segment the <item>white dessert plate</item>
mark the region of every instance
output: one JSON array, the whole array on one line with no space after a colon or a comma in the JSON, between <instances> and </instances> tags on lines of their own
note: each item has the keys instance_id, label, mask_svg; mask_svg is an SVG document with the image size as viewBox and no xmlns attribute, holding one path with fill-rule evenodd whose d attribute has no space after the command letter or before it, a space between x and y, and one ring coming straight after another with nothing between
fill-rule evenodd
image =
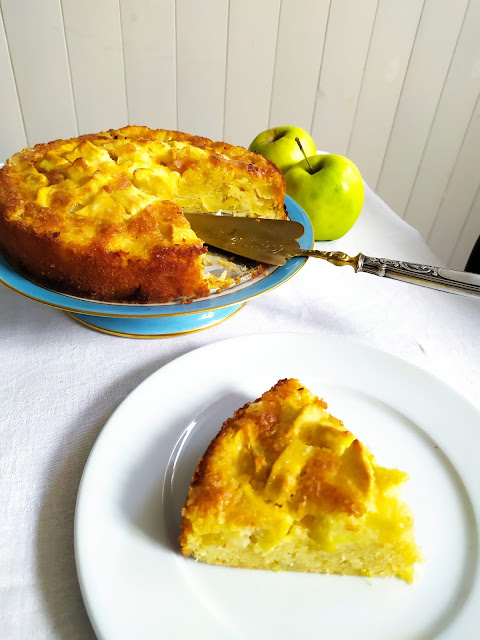
<instances>
[{"instance_id":1,"label":"white dessert plate","mask_svg":"<svg viewBox=\"0 0 480 640\"><path fill-rule=\"evenodd\" d=\"M349 341L314 335L289 333L246 336L208 345L181 357L154 373L126 398L106 424L89 457L79 489L75 522L75 553L81 589L94 629L101 640L204 638L211 640L314 637L338 639L399 640L421 638L477 639L480 600L480 574L478 546L480 515L480 482L477 464L480 450L480 413L466 400L434 376L396 357ZM225 419L246 402L252 401L283 377L295 377L328 402L330 410L362 441L370 446L379 464L404 469L411 476L403 494L414 512L417 540L425 557L413 586L399 579L334 576L286 572L279 573L208 566L180 556L177 543L182 507L195 464Z\"/></svg>"}]
</instances>

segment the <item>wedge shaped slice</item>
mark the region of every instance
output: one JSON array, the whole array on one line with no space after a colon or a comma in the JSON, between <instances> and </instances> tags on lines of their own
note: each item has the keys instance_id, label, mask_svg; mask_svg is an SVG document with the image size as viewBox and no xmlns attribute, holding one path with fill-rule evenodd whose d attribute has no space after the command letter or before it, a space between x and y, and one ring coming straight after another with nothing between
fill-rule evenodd
<instances>
[{"instance_id":1,"label":"wedge shaped slice","mask_svg":"<svg viewBox=\"0 0 480 640\"><path fill-rule=\"evenodd\" d=\"M400 487L408 476L403 472L378 466L369 450L345 428L342 422L328 413L326 403L309 392L297 379L284 379L254 402L246 405L226 421L200 461L194 475L183 511L180 545L183 554L207 563L235 567L373 576L395 576L413 582L415 565L422 559L414 538L412 513L399 496Z\"/></svg>"}]
</instances>

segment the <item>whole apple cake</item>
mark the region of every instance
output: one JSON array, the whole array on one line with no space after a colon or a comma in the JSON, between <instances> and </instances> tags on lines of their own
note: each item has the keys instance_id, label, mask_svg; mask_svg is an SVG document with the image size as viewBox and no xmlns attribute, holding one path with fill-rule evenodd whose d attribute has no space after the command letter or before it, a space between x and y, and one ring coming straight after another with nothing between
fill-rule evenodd
<instances>
[{"instance_id":1,"label":"whole apple cake","mask_svg":"<svg viewBox=\"0 0 480 640\"><path fill-rule=\"evenodd\" d=\"M413 519L409 506L399 498L399 487L408 478L404 472L379 466L368 449L346 429L342 422L328 413L326 403L312 394L297 379L283 379L254 402L246 405L226 421L200 461L194 475L183 511L180 544L182 554L207 563L235 567L373 576L395 576L410 582L414 579L414 569L421 556L414 538Z\"/></svg>"},{"instance_id":2,"label":"whole apple cake","mask_svg":"<svg viewBox=\"0 0 480 640\"><path fill-rule=\"evenodd\" d=\"M191 228L182 212L224 212L240 216L285 218L285 183L282 175L273 164L260 155L240 147L180 132L129 126L124 128L36 145L13 155L0 171L0 248L12 264L40 283L70 294L105 301L151 303L196 298L209 295L210 285L204 271L204 260L207 249Z\"/></svg>"}]
</instances>

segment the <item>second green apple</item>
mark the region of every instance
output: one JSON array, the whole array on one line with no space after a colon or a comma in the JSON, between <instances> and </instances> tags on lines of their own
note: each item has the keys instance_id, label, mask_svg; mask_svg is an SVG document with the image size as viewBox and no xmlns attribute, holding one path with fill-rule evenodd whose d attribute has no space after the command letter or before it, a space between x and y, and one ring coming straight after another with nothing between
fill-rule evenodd
<instances>
[{"instance_id":1,"label":"second green apple","mask_svg":"<svg viewBox=\"0 0 480 640\"><path fill-rule=\"evenodd\" d=\"M250 145L249 149L261 154L275 164L279 170L283 173L302 160L303 155L296 141L297 136L303 146L307 156L316 154L316 149L315 144L308 132L301 128L290 126L280 126L264 131L257 135Z\"/></svg>"},{"instance_id":2,"label":"second green apple","mask_svg":"<svg viewBox=\"0 0 480 640\"><path fill-rule=\"evenodd\" d=\"M287 194L293 198L304 210L310 218L314 231L314 236L317 241L338 239L348 232L355 223L362 209L364 198L364 188L361 175L355 164L346 157L333 154L309 156L308 163L304 160L294 166L285 173L285 177Z\"/></svg>"}]
</instances>

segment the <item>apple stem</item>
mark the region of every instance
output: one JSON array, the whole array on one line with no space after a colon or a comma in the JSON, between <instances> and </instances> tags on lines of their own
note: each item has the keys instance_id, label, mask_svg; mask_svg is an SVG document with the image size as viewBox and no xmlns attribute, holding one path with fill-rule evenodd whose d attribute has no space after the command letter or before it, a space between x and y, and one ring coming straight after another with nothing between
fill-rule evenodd
<instances>
[{"instance_id":1,"label":"apple stem","mask_svg":"<svg viewBox=\"0 0 480 640\"><path fill-rule=\"evenodd\" d=\"M313 170L310 164L302 145L299 138L297 136L295 139L303 155L311 173L313 173Z\"/></svg>"}]
</instances>

